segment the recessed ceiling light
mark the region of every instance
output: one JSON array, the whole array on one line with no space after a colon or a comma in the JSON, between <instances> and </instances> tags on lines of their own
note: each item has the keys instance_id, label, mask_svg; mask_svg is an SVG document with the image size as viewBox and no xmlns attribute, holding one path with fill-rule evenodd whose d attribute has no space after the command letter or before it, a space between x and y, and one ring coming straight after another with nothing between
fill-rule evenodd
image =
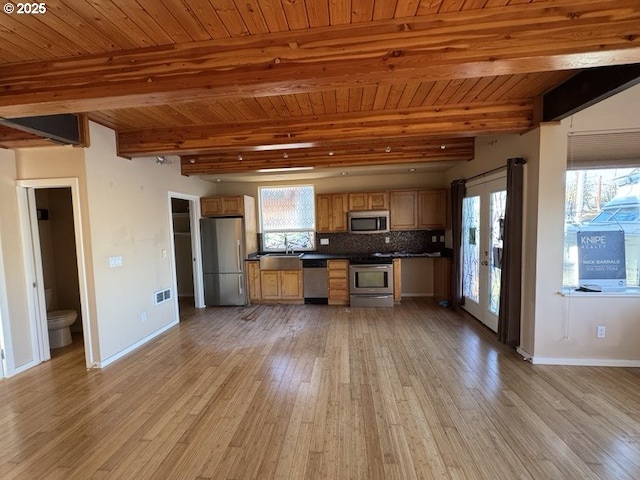
<instances>
[{"instance_id":1,"label":"recessed ceiling light","mask_svg":"<svg viewBox=\"0 0 640 480\"><path fill-rule=\"evenodd\" d=\"M194 164L196 163L196 160L195 159L191 159L190 158L189 163Z\"/></svg>"},{"instance_id":2,"label":"recessed ceiling light","mask_svg":"<svg viewBox=\"0 0 640 480\"><path fill-rule=\"evenodd\" d=\"M411 172L415 172L416 170L416 168L410 168L409 171Z\"/></svg>"},{"instance_id":3,"label":"recessed ceiling light","mask_svg":"<svg viewBox=\"0 0 640 480\"><path fill-rule=\"evenodd\" d=\"M341 175L344 176L348 175L348 172L341 172Z\"/></svg>"},{"instance_id":4,"label":"recessed ceiling light","mask_svg":"<svg viewBox=\"0 0 640 480\"><path fill-rule=\"evenodd\" d=\"M391 151L391 147L389 146L388 146L385 148L385 152L388 153L392 152Z\"/></svg>"},{"instance_id":5,"label":"recessed ceiling light","mask_svg":"<svg viewBox=\"0 0 640 480\"><path fill-rule=\"evenodd\" d=\"M446 149L446 145L442 144L444 145L442 145L439 147L443 150Z\"/></svg>"},{"instance_id":6,"label":"recessed ceiling light","mask_svg":"<svg viewBox=\"0 0 640 480\"><path fill-rule=\"evenodd\" d=\"M243 159L243 157L240 153L237 158L239 160L237 161L242 161Z\"/></svg>"},{"instance_id":7,"label":"recessed ceiling light","mask_svg":"<svg viewBox=\"0 0 640 480\"><path fill-rule=\"evenodd\" d=\"M222 182L222 179L221 178L217 178L216 181L217 182Z\"/></svg>"},{"instance_id":8,"label":"recessed ceiling light","mask_svg":"<svg viewBox=\"0 0 640 480\"><path fill-rule=\"evenodd\" d=\"M286 159L288 158L288 154L287 152L283 152L283 158Z\"/></svg>"},{"instance_id":9,"label":"recessed ceiling light","mask_svg":"<svg viewBox=\"0 0 640 480\"><path fill-rule=\"evenodd\" d=\"M334 154L334 152L333 151L329 151L328 154L329 156L333 156Z\"/></svg>"}]
</instances>

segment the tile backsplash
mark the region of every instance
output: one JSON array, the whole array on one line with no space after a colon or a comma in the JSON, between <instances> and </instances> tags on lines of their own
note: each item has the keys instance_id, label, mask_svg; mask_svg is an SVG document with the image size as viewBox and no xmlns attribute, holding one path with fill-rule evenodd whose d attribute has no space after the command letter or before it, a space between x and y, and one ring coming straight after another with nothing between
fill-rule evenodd
<instances>
[{"instance_id":1,"label":"tile backsplash","mask_svg":"<svg viewBox=\"0 0 640 480\"><path fill-rule=\"evenodd\" d=\"M330 254L347 254L351 253L370 254L377 252L384 253L398 252L419 253L443 251L445 230L430 230L428 231L394 231L386 233L364 234L336 233L316 233L316 249L319 253ZM329 245L321 245L321 239L329 239ZM389 238L389 243L386 243L386 238Z\"/></svg>"}]
</instances>

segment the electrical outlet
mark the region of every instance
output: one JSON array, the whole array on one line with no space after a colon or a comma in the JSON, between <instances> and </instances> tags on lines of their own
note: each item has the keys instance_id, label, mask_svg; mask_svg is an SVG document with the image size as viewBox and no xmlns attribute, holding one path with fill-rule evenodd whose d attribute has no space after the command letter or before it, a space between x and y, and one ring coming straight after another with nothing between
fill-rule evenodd
<instances>
[{"instance_id":1,"label":"electrical outlet","mask_svg":"<svg viewBox=\"0 0 640 480\"><path fill-rule=\"evenodd\" d=\"M390 243L390 237L386 236L385 239L385 243L388 244Z\"/></svg>"},{"instance_id":2,"label":"electrical outlet","mask_svg":"<svg viewBox=\"0 0 640 480\"><path fill-rule=\"evenodd\" d=\"M606 336L606 327L604 326L597 326L597 329L596 334L597 338L605 338Z\"/></svg>"},{"instance_id":3,"label":"electrical outlet","mask_svg":"<svg viewBox=\"0 0 640 480\"><path fill-rule=\"evenodd\" d=\"M433 235L431 239L433 243L437 242L437 236Z\"/></svg>"},{"instance_id":4,"label":"electrical outlet","mask_svg":"<svg viewBox=\"0 0 640 480\"><path fill-rule=\"evenodd\" d=\"M321 238L320 241L320 245L327 246L325 245L329 245L329 238Z\"/></svg>"},{"instance_id":5,"label":"electrical outlet","mask_svg":"<svg viewBox=\"0 0 640 480\"><path fill-rule=\"evenodd\" d=\"M142 322L146 322L147 320L147 312L142 312L141 315L141 320Z\"/></svg>"}]
</instances>

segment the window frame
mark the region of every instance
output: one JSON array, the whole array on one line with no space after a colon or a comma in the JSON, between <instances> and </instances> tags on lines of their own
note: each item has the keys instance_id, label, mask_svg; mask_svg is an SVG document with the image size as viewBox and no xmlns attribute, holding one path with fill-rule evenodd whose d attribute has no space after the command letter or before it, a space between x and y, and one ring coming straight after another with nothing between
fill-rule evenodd
<instances>
[{"instance_id":1,"label":"window frame","mask_svg":"<svg viewBox=\"0 0 640 480\"><path fill-rule=\"evenodd\" d=\"M570 203L570 176L572 172L608 171L627 170L626 176L640 169L640 161L635 165L623 164L625 165L611 164L603 161L600 165L591 164L587 166L580 164L570 165L566 168L564 183L564 220L562 274L562 294L598 295L637 295L640 291L640 264L633 270L633 266L640 263L635 259L640 258L640 244L636 245L640 240L640 222L638 222L638 234L633 229L631 237L621 224L621 222L613 218L622 210L632 208L631 206L613 205L608 212L606 207L615 197L623 186L618 184L612 197L598 206L599 210L588 219L577 224L571 220L575 218L575 212L569 211ZM601 292L575 292L580 286L579 267L579 257L577 251L577 246L572 244L571 239L572 235L582 231L606 231L616 229L616 224L619 229L625 232L625 268L626 286L618 290L605 286ZM567 266L574 262L575 276L571 282L567 281ZM605 213L609 213L608 221L594 222ZM573 252L569 251L572 247L576 248ZM607 180L615 183L613 178ZM597 279L592 283L597 284ZM636 208L640 209L640 203Z\"/></svg>"},{"instance_id":2,"label":"window frame","mask_svg":"<svg viewBox=\"0 0 640 480\"><path fill-rule=\"evenodd\" d=\"M316 202L315 187L313 184L289 184L291 185L258 186L258 210L260 241L260 247L262 252L285 252L284 245L268 248L265 245L265 235L271 233L275 234L282 233L286 234L289 233L293 234L298 233L308 233L310 242L310 246L306 247L294 247L294 252L304 252L315 251L316 247L316 209L315 200ZM263 201L263 190L283 188L305 188L311 188L313 226L309 229L305 228L284 229L280 229L265 230L264 224Z\"/></svg>"}]
</instances>

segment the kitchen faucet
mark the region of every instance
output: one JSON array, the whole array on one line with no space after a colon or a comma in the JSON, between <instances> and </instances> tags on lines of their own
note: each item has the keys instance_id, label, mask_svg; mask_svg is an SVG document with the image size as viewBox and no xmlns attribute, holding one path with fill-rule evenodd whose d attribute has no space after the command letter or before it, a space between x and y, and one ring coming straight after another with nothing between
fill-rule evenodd
<instances>
[{"instance_id":1,"label":"kitchen faucet","mask_svg":"<svg viewBox=\"0 0 640 480\"><path fill-rule=\"evenodd\" d=\"M293 246L292 244L290 249L289 246L289 244L287 236L285 235L284 241L285 249L285 254L289 254L289 253L293 254L294 252Z\"/></svg>"}]
</instances>

